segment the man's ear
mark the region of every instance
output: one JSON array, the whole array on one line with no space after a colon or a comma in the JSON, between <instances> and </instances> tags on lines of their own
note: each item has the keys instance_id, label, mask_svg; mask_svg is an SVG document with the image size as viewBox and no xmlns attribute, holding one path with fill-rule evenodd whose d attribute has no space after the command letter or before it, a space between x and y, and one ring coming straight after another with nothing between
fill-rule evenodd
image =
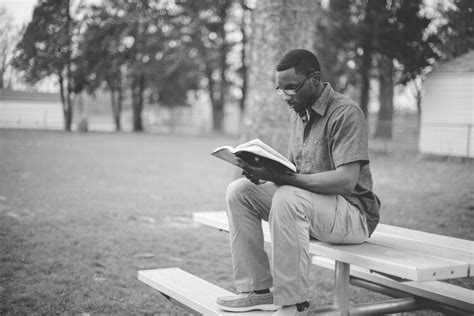
<instances>
[{"instance_id":1,"label":"man's ear","mask_svg":"<svg viewBox=\"0 0 474 316\"><path fill-rule=\"evenodd\" d=\"M314 78L318 80L319 81L321 81L321 72L319 71L315 71L313 77Z\"/></svg>"},{"instance_id":2,"label":"man's ear","mask_svg":"<svg viewBox=\"0 0 474 316\"><path fill-rule=\"evenodd\" d=\"M316 73L312 74L310 79L312 83L316 86L321 82L320 77L321 79L321 76L319 72L314 72Z\"/></svg>"}]
</instances>

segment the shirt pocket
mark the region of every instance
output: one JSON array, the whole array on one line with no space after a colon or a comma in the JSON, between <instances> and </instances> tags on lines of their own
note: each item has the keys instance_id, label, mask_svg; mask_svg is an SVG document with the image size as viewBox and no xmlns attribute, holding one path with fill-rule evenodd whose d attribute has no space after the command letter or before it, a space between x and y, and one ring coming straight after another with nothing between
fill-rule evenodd
<instances>
[{"instance_id":1,"label":"shirt pocket","mask_svg":"<svg viewBox=\"0 0 474 316\"><path fill-rule=\"evenodd\" d=\"M327 139L326 137L317 137L311 141L311 146L309 156L313 157L312 158L312 168L316 171L324 171L331 170L331 165Z\"/></svg>"}]
</instances>

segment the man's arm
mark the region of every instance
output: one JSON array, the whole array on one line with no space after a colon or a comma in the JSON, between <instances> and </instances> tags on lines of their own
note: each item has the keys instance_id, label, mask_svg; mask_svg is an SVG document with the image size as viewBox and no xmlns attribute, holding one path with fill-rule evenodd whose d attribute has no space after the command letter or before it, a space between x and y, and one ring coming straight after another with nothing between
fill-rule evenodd
<instances>
[{"instance_id":1,"label":"man's arm","mask_svg":"<svg viewBox=\"0 0 474 316\"><path fill-rule=\"evenodd\" d=\"M267 181L271 181L279 185L289 185L301 188L312 192L324 194L352 194L357 182L358 182L361 164L357 161L339 166L334 170L311 174L280 173L276 173L264 167L259 167L245 166L246 175L248 179L254 180L258 179Z\"/></svg>"},{"instance_id":2,"label":"man's arm","mask_svg":"<svg viewBox=\"0 0 474 316\"><path fill-rule=\"evenodd\" d=\"M277 174L273 181L274 182L281 185L289 185L301 188L315 193L328 194L352 194L358 181L361 166L360 162L352 162L338 167L334 170L311 174Z\"/></svg>"}]
</instances>

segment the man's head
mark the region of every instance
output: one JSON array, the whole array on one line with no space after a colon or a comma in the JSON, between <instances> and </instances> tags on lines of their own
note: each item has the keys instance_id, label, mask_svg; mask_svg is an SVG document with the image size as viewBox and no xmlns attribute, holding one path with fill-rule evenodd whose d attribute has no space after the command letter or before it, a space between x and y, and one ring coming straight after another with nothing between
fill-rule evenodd
<instances>
[{"instance_id":1,"label":"man's head","mask_svg":"<svg viewBox=\"0 0 474 316\"><path fill-rule=\"evenodd\" d=\"M281 59L276 68L277 92L282 95L284 99L291 108L297 112L299 112L312 105L319 95L322 89L320 64L316 56L310 51L302 49L297 49L287 52Z\"/></svg>"}]
</instances>

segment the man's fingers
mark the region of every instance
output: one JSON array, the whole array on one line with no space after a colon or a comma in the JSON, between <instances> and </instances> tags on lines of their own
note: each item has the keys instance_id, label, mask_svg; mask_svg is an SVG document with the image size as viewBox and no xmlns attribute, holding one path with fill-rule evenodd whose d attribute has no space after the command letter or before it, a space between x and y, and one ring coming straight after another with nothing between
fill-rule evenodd
<instances>
[{"instance_id":1,"label":"man's fingers","mask_svg":"<svg viewBox=\"0 0 474 316\"><path fill-rule=\"evenodd\" d=\"M251 173L245 170L242 170L242 175L243 175L253 183L258 185L259 183L260 185L260 180L252 175Z\"/></svg>"},{"instance_id":2,"label":"man's fingers","mask_svg":"<svg viewBox=\"0 0 474 316\"><path fill-rule=\"evenodd\" d=\"M252 178L252 176L248 171L244 170L243 169L241 174L247 178L250 179Z\"/></svg>"}]
</instances>

